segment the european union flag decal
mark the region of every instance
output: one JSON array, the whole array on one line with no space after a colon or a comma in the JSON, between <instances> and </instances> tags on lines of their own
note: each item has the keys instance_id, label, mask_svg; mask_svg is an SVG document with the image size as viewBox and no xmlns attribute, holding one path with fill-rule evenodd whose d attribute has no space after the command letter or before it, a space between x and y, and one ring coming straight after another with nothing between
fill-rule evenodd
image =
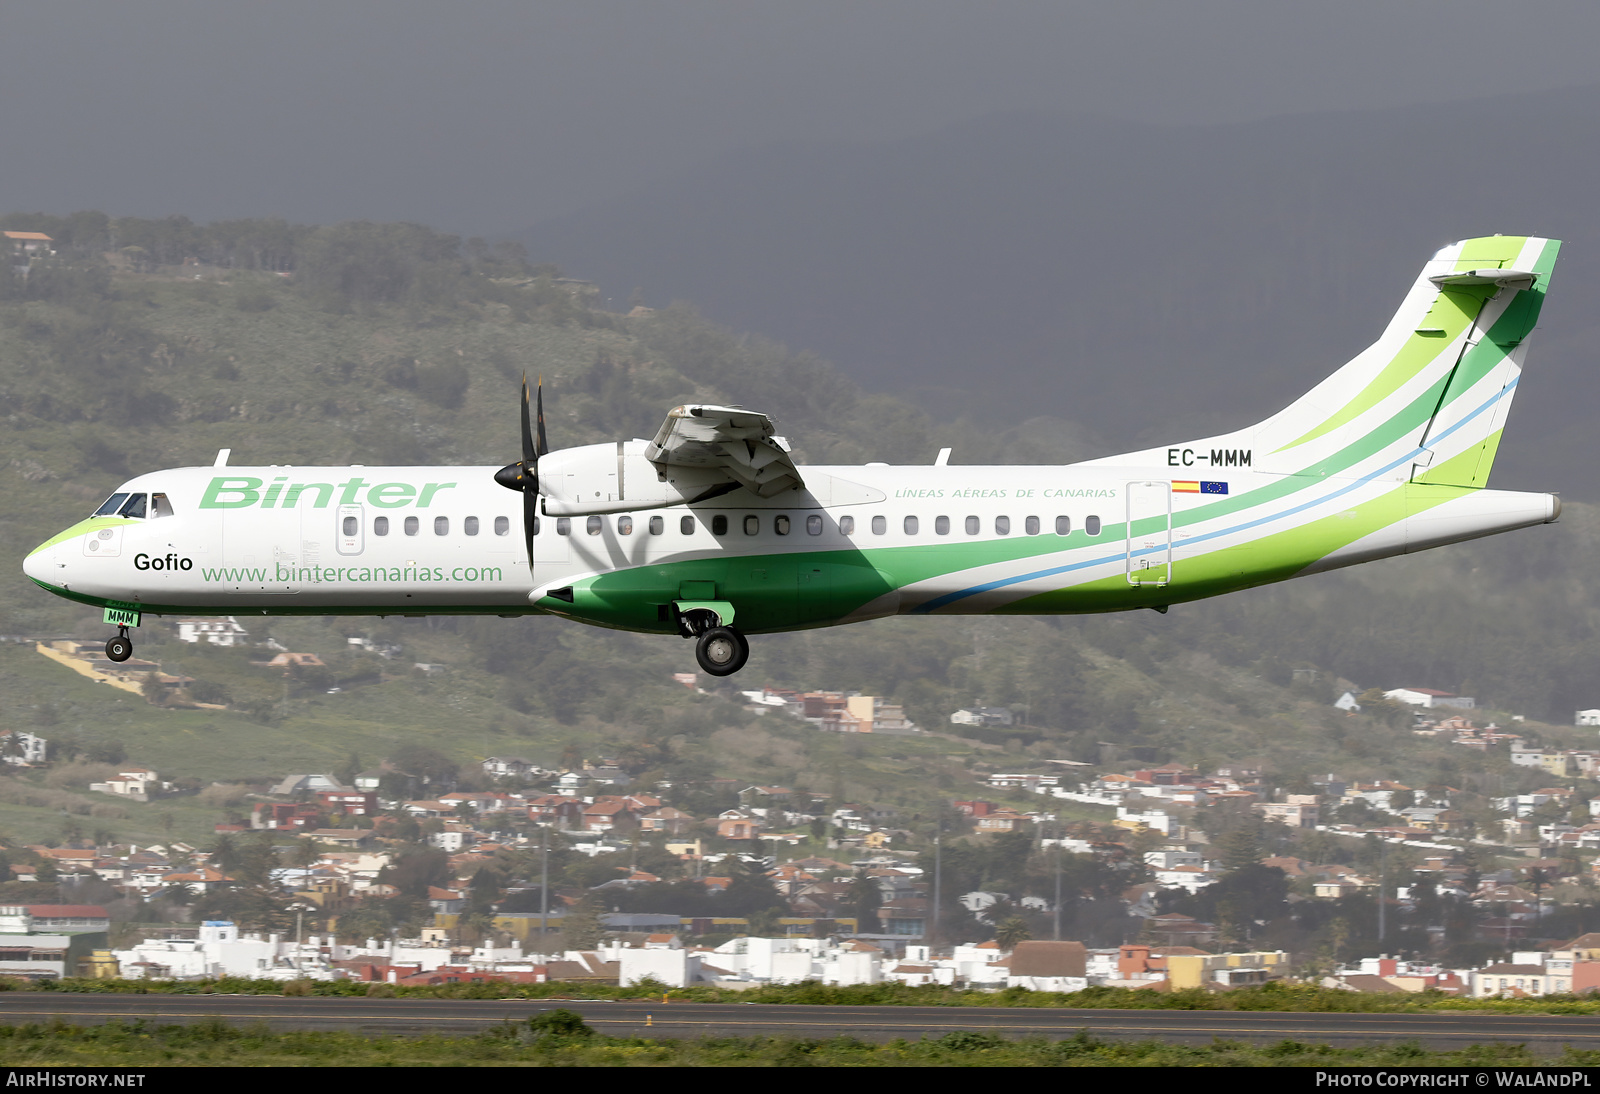
<instances>
[{"instance_id":1,"label":"european union flag decal","mask_svg":"<svg viewBox=\"0 0 1600 1094\"><path fill-rule=\"evenodd\" d=\"M1202 481L1200 484L1200 493L1204 494L1225 495L1229 494L1228 483L1219 481Z\"/></svg>"}]
</instances>

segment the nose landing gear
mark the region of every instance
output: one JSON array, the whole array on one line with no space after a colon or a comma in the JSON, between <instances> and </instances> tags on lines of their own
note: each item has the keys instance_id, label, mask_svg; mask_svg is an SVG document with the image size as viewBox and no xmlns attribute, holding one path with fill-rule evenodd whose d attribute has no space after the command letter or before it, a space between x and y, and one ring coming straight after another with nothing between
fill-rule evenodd
<instances>
[{"instance_id":1,"label":"nose landing gear","mask_svg":"<svg viewBox=\"0 0 1600 1094\"><path fill-rule=\"evenodd\" d=\"M105 652L108 659L113 662L125 662L132 656L133 646L131 639L128 635L126 626L119 626L117 635L108 640L105 645Z\"/></svg>"}]
</instances>

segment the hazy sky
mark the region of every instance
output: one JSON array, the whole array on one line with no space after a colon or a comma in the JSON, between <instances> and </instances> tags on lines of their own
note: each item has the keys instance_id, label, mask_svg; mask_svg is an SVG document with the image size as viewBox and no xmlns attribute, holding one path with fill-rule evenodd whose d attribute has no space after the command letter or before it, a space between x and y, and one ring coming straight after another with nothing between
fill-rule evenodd
<instances>
[{"instance_id":1,"label":"hazy sky","mask_svg":"<svg viewBox=\"0 0 1600 1094\"><path fill-rule=\"evenodd\" d=\"M410 219L465 233L516 230L741 144L783 141L890 138L1002 109L1045 108L1175 123L1239 121L1274 114L1458 99L1592 82L1600 9L1592 0L1292 3L1287 0L1119 0L1115 3L912 0L806 0L782 4L727 0L458 0L449 4L414 0L15 0L0 7L0 209L223 217L281 214L295 220Z\"/></svg>"}]
</instances>

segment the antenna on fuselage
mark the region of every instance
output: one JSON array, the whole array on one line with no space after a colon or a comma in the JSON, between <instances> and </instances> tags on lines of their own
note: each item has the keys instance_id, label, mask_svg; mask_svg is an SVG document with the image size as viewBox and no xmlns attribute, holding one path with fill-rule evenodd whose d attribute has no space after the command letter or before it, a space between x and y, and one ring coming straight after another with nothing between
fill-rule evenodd
<instances>
[{"instance_id":1,"label":"antenna on fuselage","mask_svg":"<svg viewBox=\"0 0 1600 1094\"><path fill-rule=\"evenodd\" d=\"M223 448L218 451L213 464L214 467L226 467L231 454L231 448Z\"/></svg>"}]
</instances>

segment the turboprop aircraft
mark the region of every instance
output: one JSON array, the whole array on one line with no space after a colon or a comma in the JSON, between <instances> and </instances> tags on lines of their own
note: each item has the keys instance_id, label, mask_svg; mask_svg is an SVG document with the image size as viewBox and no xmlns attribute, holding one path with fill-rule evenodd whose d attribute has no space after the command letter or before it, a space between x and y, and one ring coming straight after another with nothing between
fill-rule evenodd
<instances>
[{"instance_id":1,"label":"turboprop aircraft","mask_svg":"<svg viewBox=\"0 0 1600 1094\"><path fill-rule=\"evenodd\" d=\"M92 515L34 549L23 566L44 590L101 609L118 632L105 646L114 662L132 655L128 632L146 614L551 614L605 627L694 638L699 666L718 677L739 671L750 653L745 636L903 615L1094 613L1169 605L1558 519L1556 495L1485 489L1560 243L1537 237L1491 236L1448 245L1428 262L1378 341L1284 410L1240 431L1064 466L948 466L948 449L930 466L797 466L767 415L735 406L687 405L672 409L655 437L547 451L541 389L531 417L527 380L522 385L522 459L505 467L229 466L225 449L212 466L153 471L124 482Z\"/></svg>"}]
</instances>

